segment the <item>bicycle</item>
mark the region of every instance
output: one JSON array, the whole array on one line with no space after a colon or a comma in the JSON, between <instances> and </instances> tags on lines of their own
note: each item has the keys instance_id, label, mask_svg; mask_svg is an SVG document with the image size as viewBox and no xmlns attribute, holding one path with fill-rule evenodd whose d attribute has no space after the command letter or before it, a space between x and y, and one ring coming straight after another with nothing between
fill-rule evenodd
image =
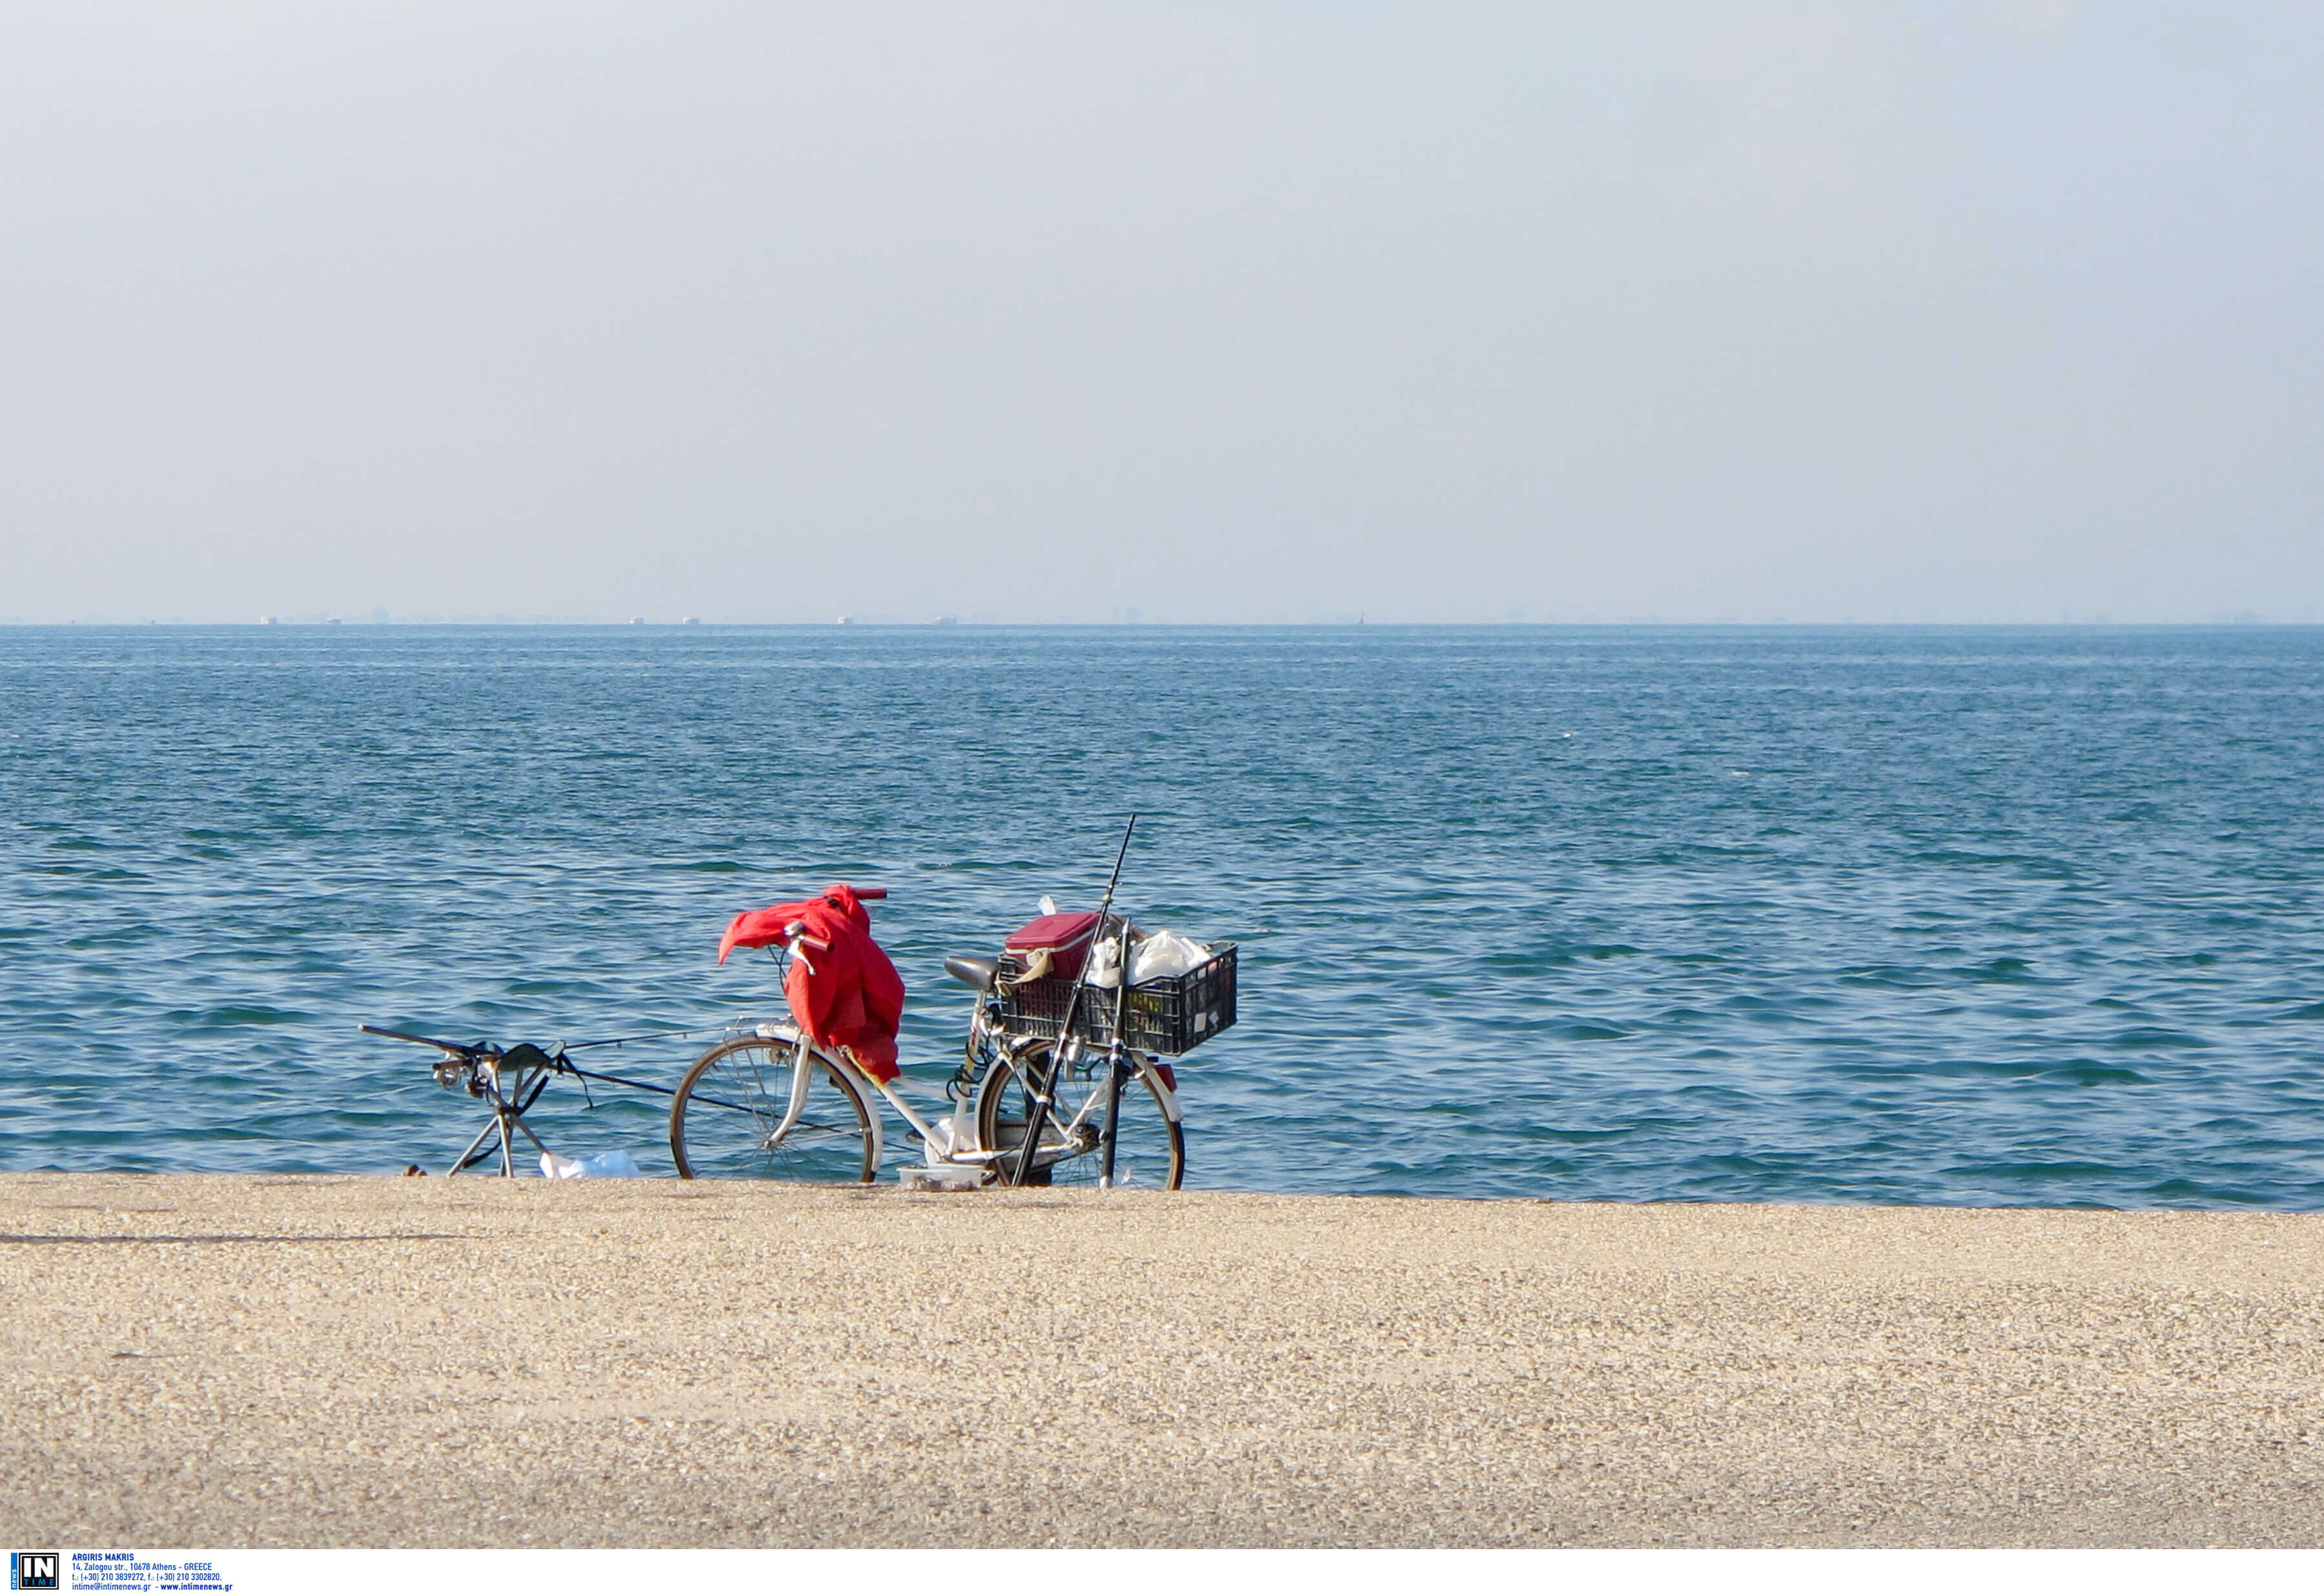
<instances>
[{"instance_id":1,"label":"bicycle","mask_svg":"<svg viewBox=\"0 0 2324 1595\"><path fill-rule=\"evenodd\" d=\"M950 1111L926 1117L898 1089L905 1077L881 1081L842 1048L823 1047L788 1020L762 1022L715 1046L692 1065L675 1091L669 1116L670 1149L681 1177L750 1177L867 1185L877 1177L884 1153L883 1124L873 1102L883 1101L905 1120L920 1143L925 1162L907 1173L918 1184L964 1188L986 1184L1135 1185L1174 1190L1181 1185L1185 1160L1182 1116L1169 1065L1142 1051L1093 1048L1083 1035L1049 1036L1011 1020L1001 958L956 955L945 960L947 973L976 991L962 1065L945 1088ZM795 923L779 945L779 964L816 951L820 945ZM1112 1111L1112 1168L1106 1167L1109 1078L1123 1086Z\"/></svg>"}]
</instances>

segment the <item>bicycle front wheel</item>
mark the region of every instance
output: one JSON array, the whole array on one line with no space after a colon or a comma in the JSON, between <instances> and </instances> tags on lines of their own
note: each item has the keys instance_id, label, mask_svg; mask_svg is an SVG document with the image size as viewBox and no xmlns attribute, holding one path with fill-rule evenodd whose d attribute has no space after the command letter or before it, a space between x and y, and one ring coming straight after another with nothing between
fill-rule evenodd
<instances>
[{"instance_id":1,"label":"bicycle front wheel","mask_svg":"<svg viewBox=\"0 0 2324 1595\"><path fill-rule=\"evenodd\" d=\"M1060 1070L1027 1184L1038 1185L1096 1185L1102 1169L1106 1058L1099 1050ZM1162 1087L1150 1065L1140 1063L1123 1080L1119 1104L1114 1182L1116 1188L1179 1189L1185 1158L1182 1128L1166 1111ZM981 1147L1004 1153L994 1166L1003 1183L1013 1177L1023 1146L1034 1091L1048 1069L1054 1047L1044 1044L992 1060L978 1098L977 1120Z\"/></svg>"},{"instance_id":2,"label":"bicycle front wheel","mask_svg":"<svg viewBox=\"0 0 2324 1595\"><path fill-rule=\"evenodd\" d=\"M872 1113L856 1088L804 1043L748 1037L715 1046L692 1065L677 1089L670 1110L669 1143L680 1177L779 1179L833 1184L869 1184L877 1173ZM786 1129L798 1070L809 1071L803 1111Z\"/></svg>"}]
</instances>

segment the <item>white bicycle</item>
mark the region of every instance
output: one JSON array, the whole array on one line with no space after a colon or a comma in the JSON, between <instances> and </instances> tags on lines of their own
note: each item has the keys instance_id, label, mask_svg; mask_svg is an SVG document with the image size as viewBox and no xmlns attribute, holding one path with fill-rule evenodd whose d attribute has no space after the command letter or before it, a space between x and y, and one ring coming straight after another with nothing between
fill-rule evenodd
<instances>
[{"instance_id":1,"label":"white bicycle","mask_svg":"<svg viewBox=\"0 0 2324 1595\"><path fill-rule=\"evenodd\" d=\"M925 1114L903 1094L907 1080L881 1081L842 1047L825 1049L788 1020L761 1022L713 1047L690 1066L674 1093L669 1118L669 1145L681 1178L778 1178L835 1184L871 1184L883 1166L884 1138L874 1100L884 1100L918 1136L924 1160L903 1173L912 1184L965 1187L991 1184L1084 1185L1177 1190L1185 1175L1182 1115L1170 1065L1144 1052L1093 1044L1084 1035L1043 1035L1010 1017L998 958L957 956L945 959L947 973L977 990L962 1065L945 1087L946 1104ZM794 923L777 954L784 963L819 945ZM1038 1126L1028 1157L1027 1125Z\"/></svg>"}]
</instances>

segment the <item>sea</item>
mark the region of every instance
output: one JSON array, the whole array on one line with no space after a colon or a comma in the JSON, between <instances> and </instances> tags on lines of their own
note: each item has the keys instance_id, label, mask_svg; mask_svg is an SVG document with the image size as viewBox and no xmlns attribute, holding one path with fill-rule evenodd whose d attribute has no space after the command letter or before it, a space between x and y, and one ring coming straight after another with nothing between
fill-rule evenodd
<instances>
[{"instance_id":1,"label":"sea","mask_svg":"<svg viewBox=\"0 0 2324 1595\"><path fill-rule=\"evenodd\" d=\"M776 969L762 956L715 959L732 915L843 880L888 889L874 927L908 983L904 1060L934 1094L957 1061L969 1007L942 956L992 950L1040 901L1094 907L1130 815L1139 816L1118 899L1138 924L1239 947L1239 1023L1177 1061L1192 1187L1466 1198L2312 1210L2324 1204L2324 637L2317 628L462 627L0 627L0 1165L11 1169L383 1173L444 1165L476 1128L476 1104L435 1085L429 1049L361 1033L364 1022L463 1039L550 1045L678 1031L587 1053L596 1068L667 1085L728 1025L781 1011ZM648 1176L672 1174L660 1097L558 1082L532 1118L559 1151L630 1151Z\"/></svg>"}]
</instances>

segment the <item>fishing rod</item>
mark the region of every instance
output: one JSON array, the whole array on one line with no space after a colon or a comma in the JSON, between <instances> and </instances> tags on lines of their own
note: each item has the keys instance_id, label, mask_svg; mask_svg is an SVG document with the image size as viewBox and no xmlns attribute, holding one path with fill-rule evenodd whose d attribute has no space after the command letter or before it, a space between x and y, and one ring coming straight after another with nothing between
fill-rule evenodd
<instances>
[{"instance_id":1,"label":"fishing rod","mask_svg":"<svg viewBox=\"0 0 2324 1595\"><path fill-rule=\"evenodd\" d=\"M453 1056L459 1057L498 1056L503 1050L492 1044L484 1042L470 1044L456 1043L395 1029L363 1024L358 1027L362 1032L434 1046Z\"/></svg>"},{"instance_id":2,"label":"fishing rod","mask_svg":"<svg viewBox=\"0 0 2324 1595\"><path fill-rule=\"evenodd\" d=\"M1118 942L1116 1003L1111 1039L1108 1049L1099 1189L1111 1190L1114 1185L1120 1094L1125 1074L1127 1003L1130 984L1130 927L1126 917L1122 922Z\"/></svg>"},{"instance_id":3,"label":"fishing rod","mask_svg":"<svg viewBox=\"0 0 2324 1595\"><path fill-rule=\"evenodd\" d=\"M1098 937L1102 936L1139 816L1130 815L1098 913L1098 923L1075 979L1063 1017L1056 1046L1052 1049L1040 1088L1035 1094L1011 1185L1022 1185L1029 1176L1040 1132L1048 1118L1058 1074L1072 1040L1072 1028L1095 954ZM1117 973L1126 982L1126 968Z\"/></svg>"},{"instance_id":4,"label":"fishing rod","mask_svg":"<svg viewBox=\"0 0 2324 1595\"><path fill-rule=\"evenodd\" d=\"M622 1046L628 1043L660 1039L690 1037L711 1033L707 1028L698 1028L667 1030L606 1038L559 1044L561 1050L568 1051Z\"/></svg>"},{"instance_id":5,"label":"fishing rod","mask_svg":"<svg viewBox=\"0 0 2324 1595\"><path fill-rule=\"evenodd\" d=\"M489 1042L457 1043L401 1030L362 1024L358 1028L365 1033L436 1046L452 1055L489 1054L503 1050ZM707 1028L672 1029L576 1042L558 1042L555 1048L559 1053L622 1045L650 1040L693 1037L711 1033Z\"/></svg>"}]
</instances>

